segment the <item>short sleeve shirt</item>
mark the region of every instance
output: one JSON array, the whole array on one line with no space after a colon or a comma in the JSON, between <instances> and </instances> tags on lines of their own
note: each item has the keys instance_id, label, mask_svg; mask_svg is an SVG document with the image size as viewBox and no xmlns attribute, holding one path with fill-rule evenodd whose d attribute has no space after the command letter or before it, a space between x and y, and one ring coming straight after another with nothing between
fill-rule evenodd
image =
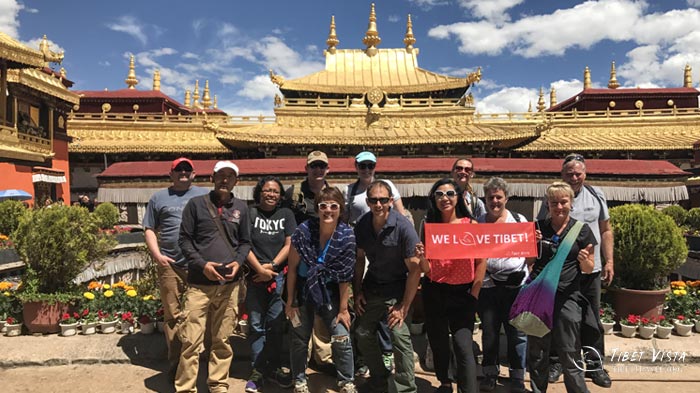
<instances>
[{"instance_id":1,"label":"short sleeve shirt","mask_svg":"<svg viewBox=\"0 0 700 393\"><path fill-rule=\"evenodd\" d=\"M514 258L488 258L486 273L483 281L482 288L488 288L495 287L496 284L492 281L492 276L497 280L506 280L509 274L520 271L524 271L526 273L523 279L524 281L527 277L527 266L525 262L525 258L520 257ZM519 221L516 221L511 211L509 211L505 223L527 222L527 218L517 213L513 213L519 215ZM477 218L478 223L486 223L486 212Z\"/></svg>"},{"instance_id":2,"label":"short sleeve shirt","mask_svg":"<svg viewBox=\"0 0 700 393\"><path fill-rule=\"evenodd\" d=\"M434 282L456 285L463 284L467 284L473 282L475 275L474 259L469 258L465 259L429 259L430 271L428 275L429 279ZM470 219L465 217L461 219L461 223L471 223Z\"/></svg>"},{"instance_id":3,"label":"short sleeve shirt","mask_svg":"<svg viewBox=\"0 0 700 393\"><path fill-rule=\"evenodd\" d=\"M293 212L287 208L279 208L269 212L257 208L251 209L251 234L252 250L258 260L262 263L270 263L284 246L285 238L291 236L296 228L296 223Z\"/></svg>"}]
</instances>

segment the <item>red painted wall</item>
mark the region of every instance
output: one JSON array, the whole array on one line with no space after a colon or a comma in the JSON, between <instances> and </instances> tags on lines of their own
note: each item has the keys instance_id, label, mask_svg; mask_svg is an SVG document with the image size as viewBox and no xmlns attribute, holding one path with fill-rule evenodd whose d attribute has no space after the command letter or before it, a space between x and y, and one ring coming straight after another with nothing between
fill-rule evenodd
<instances>
[{"instance_id":1,"label":"red painted wall","mask_svg":"<svg viewBox=\"0 0 700 393\"><path fill-rule=\"evenodd\" d=\"M34 186L32 180L32 169L30 166L16 165L12 163L0 162L0 173L3 173L0 177L0 189L19 189L34 195ZM33 207L34 199L28 201Z\"/></svg>"}]
</instances>

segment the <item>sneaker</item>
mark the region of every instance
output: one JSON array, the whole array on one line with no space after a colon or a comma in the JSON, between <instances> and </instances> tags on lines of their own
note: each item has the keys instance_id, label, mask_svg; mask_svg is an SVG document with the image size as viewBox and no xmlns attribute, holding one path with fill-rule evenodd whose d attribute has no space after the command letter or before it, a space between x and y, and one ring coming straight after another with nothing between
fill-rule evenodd
<instances>
[{"instance_id":1,"label":"sneaker","mask_svg":"<svg viewBox=\"0 0 700 393\"><path fill-rule=\"evenodd\" d=\"M528 391L525 386L523 379L515 380L511 378L510 387L510 393L527 393Z\"/></svg>"},{"instance_id":2,"label":"sneaker","mask_svg":"<svg viewBox=\"0 0 700 393\"><path fill-rule=\"evenodd\" d=\"M591 379L594 384L601 387L606 388L611 388L612 382L607 371L603 369L592 371L586 373Z\"/></svg>"},{"instance_id":3,"label":"sneaker","mask_svg":"<svg viewBox=\"0 0 700 393\"><path fill-rule=\"evenodd\" d=\"M245 386L245 393L257 393L262 392L263 382L263 375L258 371L254 369L251 374Z\"/></svg>"},{"instance_id":4,"label":"sneaker","mask_svg":"<svg viewBox=\"0 0 700 393\"><path fill-rule=\"evenodd\" d=\"M563 372L563 371L562 367L560 363L555 363L550 365L548 379L549 383L554 383L558 381L561 376Z\"/></svg>"},{"instance_id":5,"label":"sneaker","mask_svg":"<svg viewBox=\"0 0 700 393\"><path fill-rule=\"evenodd\" d=\"M296 382L295 385L294 389L294 393L310 393L307 383L305 381L303 382Z\"/></svg>"},{"instance_id":6,"label":"sneaker","mask_svg":"<svg viewBox=\"0 0 700 393\"><path fill-rule=\"evenodd\" d=\"M367 366L366 365L362 365L364 366L361 366L356 369L355 376L363 378L367 378L370 376L370 372Z\"/></svg>"},{"instance_id":7,"label":"sneaker","mask_svg":"<svg viewBox=\"0 0 700 393\"><path fill-rule=\"evenodd\" d=\"M494 390L495 390L496 384L496 377L492 376L485 376L483 380L481 382L479 386L480 391L485 391L490 392Z\"/></svg>"},{"instance_id":8,"label":"sneaker","mask_svg":"<svg viewBox=\"0 0 700 393\"><path fill-rule=\"evenodd\" d=\"M354 383L350 381L342 383L343 384L339 386L340 388L339 393L358 393L356 387Z\"/></svg>"},{"instance_id":9,"label":"sneaker","mask_svg":"<svg viewBox=\"0 0 700 393\"><path fill-rule=\"evenodd\" d=\"M393 353L384 353L386 354L382 354L382 357L383 363L385 367L390 373L393 372L394 368L394 357Z\"/></svg>"},{"instance_id":10,"label":"sneaker","mask_svg":"<svg viewBox=\"0 0 700 393\"><path fill-rule=\"evenodd\" d=\"M281 368L277 368L268 378L268 379L274 382L282 388L290 388L295 385L292 377L291 372L285 370Z\"/></svg>"}]
</instances>

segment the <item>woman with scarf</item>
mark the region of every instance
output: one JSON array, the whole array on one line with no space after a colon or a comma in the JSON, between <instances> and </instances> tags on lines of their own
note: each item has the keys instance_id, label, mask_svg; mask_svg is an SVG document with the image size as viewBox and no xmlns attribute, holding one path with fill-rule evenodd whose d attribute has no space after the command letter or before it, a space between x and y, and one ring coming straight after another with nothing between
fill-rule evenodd
<instances>
[{"instance_id":1,"label":"woman with scarf","mask_svg":"<svg viewBox=\"0 0 700 393\"><path fill-rule=\"evenodd\" d=\"M440 383L436 393L453 393L451 380L448 374L451 353L450 346L451 341L457 362L457 387L459 393L478 392L475 356L473 352L473 332L479 294L485 273L486 263L485 259L425 259L423 243L416 246L416 254L421 260L421 268L426 273L422 283L422 292L426 320L425 325L430 346L433 352L436 377ZM430 191L426 223L447 223L452 224L475 223L468 210L463 196L463 191L456 181L449 177L435 182Z\"/></svg>"},{"instance_id":2,"label":"woman with scarf","mask_svg":"<svg viewBox=\"0 0 700 393\"><path fill-rule=\"evenodd\" d=\"M285 307L285 314L292 324L291 339L291 364L292 374L295 381L295 393L309 393L306 374L308 347L315 315L321 318L331 334L331 342L333 362L336 367L340 393L355 393L353 355L349 332L351 323L348 305L350 285L354 275L356 245L353 229L348 225L340 220L344 212L345 206L343 193L336 187L327 187L317 194L315 201L315 208L318 214L318 218L312 218L299 225L292 236L292 246L288 260L289 268L287 280L288 297Z\"/></svg>"}]
</instances>

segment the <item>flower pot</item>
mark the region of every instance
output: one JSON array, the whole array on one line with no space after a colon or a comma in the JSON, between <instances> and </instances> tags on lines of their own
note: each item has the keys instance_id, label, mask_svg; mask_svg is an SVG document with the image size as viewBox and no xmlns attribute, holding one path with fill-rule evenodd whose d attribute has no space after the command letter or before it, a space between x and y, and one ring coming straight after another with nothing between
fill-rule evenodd
<instances>
[{"instance_id":1,"label":"flower pot","mask_svg":"<svg viewBox=\"0 0 700 393\"><path fill-rule=\"evenodd\" d=\"M651 339L654 335L656 329L656 325L651 325L647 326L640 326L638 329L638 333L641 338L646 339Z\"/></svg>"},{"instance_id":2,"label":"flower pot","mask_svg":"<svg viewBox=\"0 0 700 393\"><path fill-rule=\"evenodd\" d=\"M76 322L74 323L66 323L68 324L60 323L59 326L61 331L60 335L65 337L72 336L76 335L78 330L78 325L80 325Z\"/></svg>"},{"instance_id":3,"label":"flower pot","mask_svg":"<svg viewBox=\"0 0 700 393\"><path fill-rule=\"evenodd\" d=\"M140 324L140 330L142 334L153 334L155 329L155 325L153 322L150 322L146 323Z\"/></svg>"},{"instance_id":4,"label":"flower pot","mask_svg":"<svg viewBox=\"0 0 700 393\"><path fill-rule=\"evenodd\" d=\"M694 325L689 323L682 323L676 322L675 327L676 334L680 336L690 336L692 333L692 329Z\"/></svg>"},{"instance_id":5,"label":"flower pot","mask_svg":"<svg viewBox=\"0 0 700 393\"><path fill-rule=\"evenodd\" d=\"M669 326L657 326L656 331L656 337L662 339L669 339L674 328L675 327Z\"/></svg>"},{"instance_id":6,"label":"flower pot","mask_svg":"<svg viewBox=\"0 0 700 393\"><path fill-rule=\"evenodd\" d=\"M700 251L700 236L686 234L685 236L686 242L690 251Z\"/></svg>"},{"instance_id":7,"label":"flower pot","mask_svg":"<svg viewBox=\"0 0 700 393\"><path fill-rule=\"evenodd\" d=\"M119 332L122 334L129 334L133 332L134 330L134 328L133 323L132 323L125 321L121 321L120 328Z\"/></svg>"},{"instance_id":8,"label":"flower pot","mask_svg":"<svg viewBox=\"0 0 700 393\"><path fill-rule=\"evenodd\" d=\"M95 334L97 330L98 322L90 322L84 323L86 322L81 322L80 326L82 335L90 335Z\"/></svg>"},{"instance_id":9,"label":"flower pot","mask_svg":"<svg viewBox=\"0 0 700 393\"><path fill-rule=\"evenodd\" d=\"M155 323L157 324L156 325L157 329L161 334L162 332L163 334L165 325L164 321L159 321Z\"/></svg>"},{"instance_id":10,"label":"flower pot","mask_svg":"<svg viewBox=\"0 0 700 393\"><path fill-rule=\"evenodd\" d=\"M614 325L615 327L615 322L601 322L601 323L603 327L603 333L606 335L610 335L613 333Z\"/></svg>"},{"instance_id":11,"label":"flower pot","mask_svg":"<svg viewBox=\"0 0 700 393\"><path fill-rule=\"evenodd\" d=\"M62 303L32 302L27 302L23 304L23 320L29 333L57 333L61 332L59 325L62 315L69 311L69 305Z\"/></svg>"},{"instance_id":12,"label":"flower pot","mask_svg":"<svg viewBox=\"0 0 700 393\"><path fill-rule=\"evenodd\" d=\"M700 332L700 319L696 319L698 320L695 320L695 324L694 327L696 332Z\"/></svg>"},{"instance_id":13,"label":"flower pot","mask_svg":"<svg viewBox=\"0 0 700 393\"><path fill-rule=\"evenodd\" d=\"M424 323L411 323L409 326L409 330L411 335L421 335L423 332Z\"/></svg>"},{"instance_id":14,"label":"flower pot","mask_svg":"<svg viewBox=\"0 0 700 393\"><path fill-rule=\"evenodd\" d=\"M625 337L630 338L634 337L635 333L637 329L637 326L632 326L621 324L621 334Z\"/></svg>"},{"instance_id":15,"label":"flower pot","mask_svg":"<svg viewBox=\"0 0 700 393\"><path fill-rule=\"evenodd\" d=\"M0 333L4 333L6 330L5 326L6 322L5 320L0 320Z\"/></svg>"},{"instance_id":16,"label":"flower pot","mask_svg":"<svg viewBox=\"0 0 700 393\"><path fill-rule=\"evenodd\" d=\"M118 323L117 319L112 321L101 321L99 325L100 327L100 332L104 334L110 334L115 332L116 331L117 321Z\"/></svg>"},{"instance_id":17,"label":"flower pot","mask_svg":"<svg viewBox=\"0 0 700 393\"><path fill-rule=\"evenodd\" d=\"M670 287L662 290L636 290L620 288L610 288L606 290L613 294L613 308L617 316L625 317L630 314L637 315L651 319L657 319L663 313L663 309L666 294L670 291Z\"/></svg>"},{"instance_id":18,"label":"flower pot","mask_svg":"<svg viewBox=\"0 0 700 393\"><path fill-rule=\"evenodd\" d=\"M4 334L8 337L13 337L21 335L22 330L22 326L21 322L16 324L5 324L4 328L5 328Z\"/></svg>"}]
</instances>

